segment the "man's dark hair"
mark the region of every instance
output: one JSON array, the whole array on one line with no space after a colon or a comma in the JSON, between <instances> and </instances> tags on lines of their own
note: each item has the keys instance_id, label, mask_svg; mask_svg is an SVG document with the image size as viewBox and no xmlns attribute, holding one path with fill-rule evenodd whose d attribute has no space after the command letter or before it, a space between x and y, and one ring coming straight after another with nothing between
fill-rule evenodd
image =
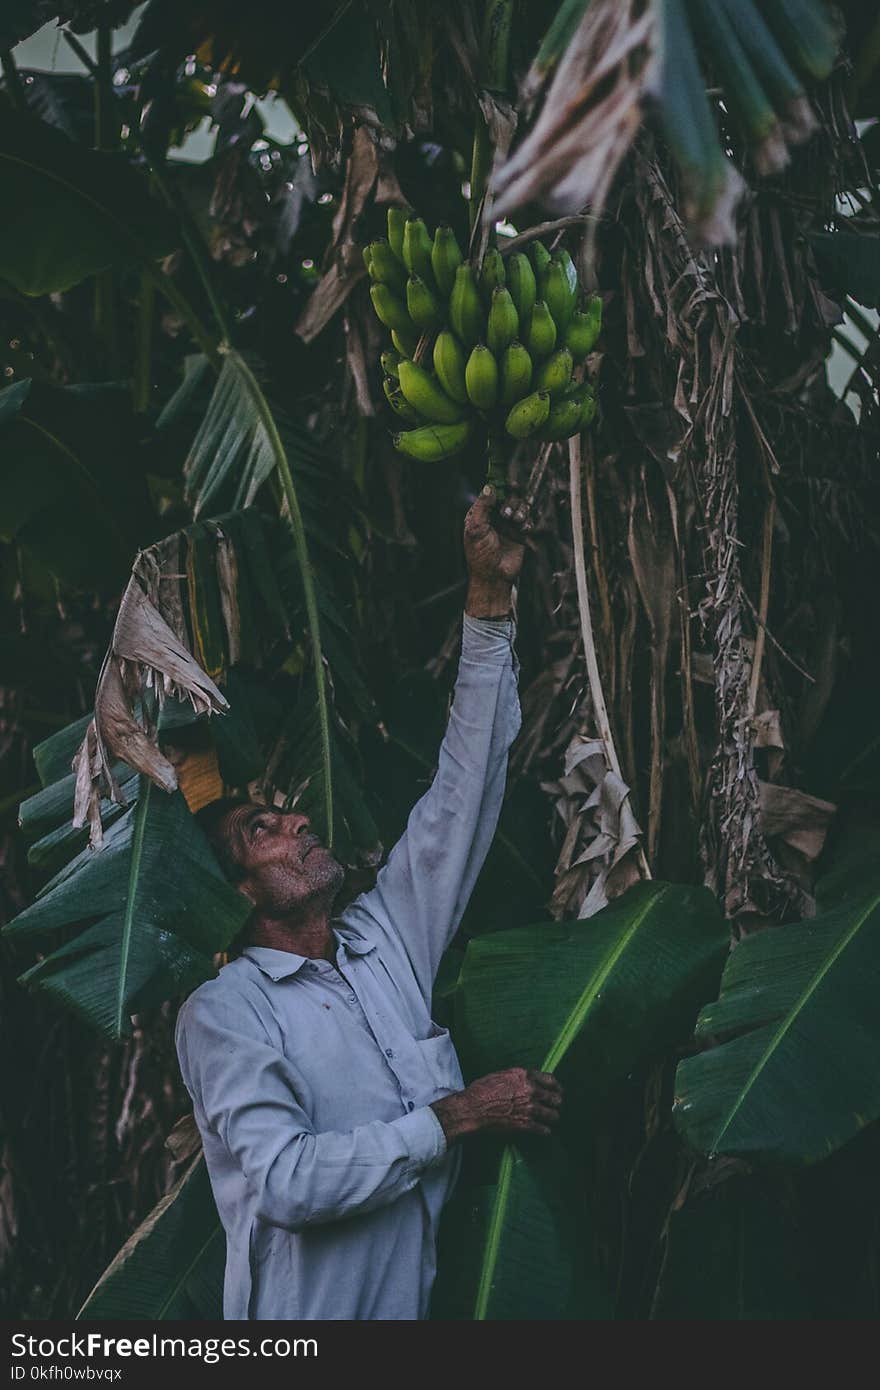
<instances>
[{"instance_id":1,"label":"man's dark hair","mask_svg":"<svg viewBox=\"0 0 880 1390\"><path fill-rule=\"evenodd\" d=\"M243 867L234 856L224 824L227 816L235 808L250 804L250 798L238 794L237 796L225 796L207 804L195 814L195 819L208 840L225 877L232 883L237 883L245 876Z\"/></svg>"}]
</instances>

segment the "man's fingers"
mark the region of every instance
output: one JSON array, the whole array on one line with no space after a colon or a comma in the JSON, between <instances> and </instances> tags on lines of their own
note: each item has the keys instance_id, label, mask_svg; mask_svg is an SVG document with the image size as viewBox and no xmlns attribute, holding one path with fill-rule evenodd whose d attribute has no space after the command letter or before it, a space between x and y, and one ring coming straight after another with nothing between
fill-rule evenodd
<instances>
[{"instance_id":1,"label":"man's fingers","mask_svg":"<svg viewBox=\"0 0 880 1390\"><path fill-rule=\"evenodd\" d=\"M535 1104L533 1111L533 1118L537 1121L545 1124L554 1125L560 1119L558 1109L553 1109L549 1105L539 1104Z\"/></svg>"},{"instance_id":2,"label":"man's fingers","mask_svg":"<svg viewBox=\"0 0 880 1390\"><path fill-rule=\"evenodd\" d=\"M475 539L479 539L488 533L492 528L492 512L496 503L496 496L494 488L486 484L470 508L466 518L466 529L469 536Z\"/></svg>"},{"instance_id":3,"label":"man's fingers","mask_svg":"<svg viewBox=\"0 0 880 1390\"><path fill-rule=\"evenodd\" d=\"M531 530L532 525L529 507L525 500L512 492L500 509L500 516L510 527L525 531Z\"/></svg>"},{"instance_id":4,"label":"man's fingers","mask_svg":"<svg viewBox=\"0 0 880 1390\"><path fill-rule=\"evenodd\" d=\"M526 1074L530 1079L538 1084L562 1094L562 1087L555 1075L534 1069L529 1069Z\"/></svg>"},{"instance_id":5,"label":"man's fingers","mask_svg":"<svg viewBox=\"0 0 880 1390\"><path fill-rule=\"evenodd\" d=\"M563 1100L561 1093L546 1088L541 1090L537 1094L537 1099L544 1105L550 1106L557 1110L561 1107Z\"/></svg>"}]
</instances>

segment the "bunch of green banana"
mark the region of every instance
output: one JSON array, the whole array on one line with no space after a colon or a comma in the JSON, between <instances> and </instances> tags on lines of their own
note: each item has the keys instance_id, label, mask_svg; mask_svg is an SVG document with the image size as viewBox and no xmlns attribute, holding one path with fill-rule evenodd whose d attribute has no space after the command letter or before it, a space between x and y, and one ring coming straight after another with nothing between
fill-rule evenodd
<instances>
[{"instance_id":1,"label":"bunch of green banana","mask_svg":"<svg viewBox=\"0 0 880 1390\"><path fill-rule=\"evenodd\" d=\"M496 441L505 434L512 439L563 440L585 428L595 416L595 396L577 372L601 332L602 302L598 295L583 296L571 257L565 249L552 254L539 242L506 257L496 248L489 249L478 269L466 261L451 228L440 226L432 238L423 220L398 207L388 210L388 237L372 242L364 251L374 312L391 333L393 348L382 353L385 396L403 429L394 438L395 447L412 458L433 462L449 458L464 448L480 428Z\"/></svg>"}]
</instances>

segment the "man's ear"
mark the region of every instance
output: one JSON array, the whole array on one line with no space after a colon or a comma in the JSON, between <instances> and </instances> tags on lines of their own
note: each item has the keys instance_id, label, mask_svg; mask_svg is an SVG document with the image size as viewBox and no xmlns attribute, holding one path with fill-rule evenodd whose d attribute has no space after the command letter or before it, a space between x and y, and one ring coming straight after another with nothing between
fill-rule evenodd
<instances>
[{"instance_id":1,"label":"man's ear","mask_svg":"<svg viewBox=\"0 0 880 1390\"><path fill-rule=\"evenodd\" d=\"M234 886L239 893L250 901L254 908L256 905L257 899L255 891L249 878L246 877L235 882Z\"/></svg>"}]
</instances>

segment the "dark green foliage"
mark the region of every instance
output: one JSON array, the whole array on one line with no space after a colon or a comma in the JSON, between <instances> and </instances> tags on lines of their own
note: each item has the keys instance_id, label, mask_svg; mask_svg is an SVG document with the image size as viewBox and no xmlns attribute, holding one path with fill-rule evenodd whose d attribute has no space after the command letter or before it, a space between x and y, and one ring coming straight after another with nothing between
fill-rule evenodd
<instances>
[{"instance_id":1,"label":"dark green foliage","mask_svg":"<svg viewBox=\"0 0 880 1390\"><path fill-rule=\"evenodd\" d=\"M110 267L119 268L167 254L176 244L176 230L162 204L150 196L147 180L122 157L85 150L40 120L0 110L0 177L3 181L7 212L0 226L0 256L4 278L24 294L36 296L68 289L92 274Z\"/></svg>"}]
</instances>

